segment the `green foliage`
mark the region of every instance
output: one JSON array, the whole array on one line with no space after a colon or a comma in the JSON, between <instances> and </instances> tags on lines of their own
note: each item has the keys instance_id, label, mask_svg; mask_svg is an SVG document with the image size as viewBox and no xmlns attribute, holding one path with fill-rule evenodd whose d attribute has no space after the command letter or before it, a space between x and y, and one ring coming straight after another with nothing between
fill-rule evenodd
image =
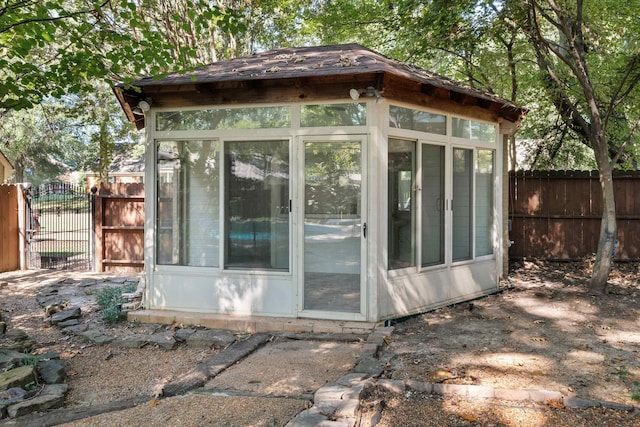
<instances>
[{"instance_id":1,"label":"green foliage","mask_svg":"<svg viewBox=\"0 0 640 427\"><path fill-rule=\"evenodd\" d=\"M199 53L198 49L208 49L208 45L196 45L192 35L210 35L212 29L219 28L221 32L233 34L242 31L243 26L229 8L224 9L213 2L194 0L179 0L172 2L161 0L142 0L135 2L128 0L52 0L44 2L15 2L0 9L0 109L12 110L31 107L47 97L61 98L69 93L91 92L95 80L109 81L122 80L143 74L159 75L166 72L192 68Z\"/></svg>"},{"instance_id":2,"label":"green foliage","mask_svg":"<svg viewBox=\"0 0 640 427\"><path fill-rule=\"evenodd\" d=\"M39 356L28 353L24 353L24 355L20 363L22 367L23 366L32 366L37 367L39 362Z\"/></svg>"},{"instance_id":3,"label":"green foliage","mask_svg":"<svg viewBox=\"0 0 640 427\"><path fill-rule=\"evenodd\" d=\"M116 287L107 287L97 293L96 300L101 309L102 319L108 323L114 323L120 320L120 318L122 311L122 288Z\"/></svg>"},{"instance_id":4,"label":"green foliage","mask_svg":"<svg viewBox=\"0 0 640 427\"><path fill-rule=\"evenodd\" d=\"M123 286L122 291L124 293L132 293L136 291L137 289L137 283L131 282L130 282Z\"/></svg>"}]
</instances>

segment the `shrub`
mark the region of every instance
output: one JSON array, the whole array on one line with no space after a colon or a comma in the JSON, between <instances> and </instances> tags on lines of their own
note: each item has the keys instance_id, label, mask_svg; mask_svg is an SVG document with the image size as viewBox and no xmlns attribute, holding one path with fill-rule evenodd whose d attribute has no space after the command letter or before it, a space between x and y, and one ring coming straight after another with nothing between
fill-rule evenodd
<instances>
[{"instance_id":1,"label":"shrub","mask_svg":"<svg viewBox=\"0 0 640 427\"><path fill-rule=\"evenodd\" d=\"M112 323L117 322L120 318L122 307L122 289L115 287L108 287L98 292L96 299L98 304L101 308L102 318L105 322Z\"/></svg>"}]
</instances>

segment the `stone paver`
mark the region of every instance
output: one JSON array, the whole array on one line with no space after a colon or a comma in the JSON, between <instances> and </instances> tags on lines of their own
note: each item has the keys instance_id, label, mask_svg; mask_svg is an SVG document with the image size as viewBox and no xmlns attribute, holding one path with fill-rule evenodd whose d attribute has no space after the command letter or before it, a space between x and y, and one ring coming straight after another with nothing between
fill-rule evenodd
<instances>
[{"instance_id":1,"label":"stone paver","mask_svg":"<svg viewBox=\"0 0 640 427\"><path fill-rule=\"evenodd\" d=\"M10 405L7 409L9 416L13 418L33 413L61 407L63 405L66 392L68 387L67 384L52 384L45 386L40 394L28 400Z\"/></svg>"}]
</instances>

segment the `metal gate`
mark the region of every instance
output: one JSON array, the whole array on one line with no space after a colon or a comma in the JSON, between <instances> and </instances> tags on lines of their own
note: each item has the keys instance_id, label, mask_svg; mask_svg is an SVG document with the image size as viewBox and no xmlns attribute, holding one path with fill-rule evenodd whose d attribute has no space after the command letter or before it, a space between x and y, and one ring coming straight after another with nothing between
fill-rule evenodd
<instances>
[{"instance_id":1,"label":"metal gate","mask_svg":"<svg viewBox=\"0 0 640 427\"><path fill-rule=\"evenodd\" d=\"M53 182L30 188L26 193L27 215L27 256L28 268L71 269L92 270L91 242L92 220L91 197L84 186L76 186L62 182Z\"/></svg>"}]
</instances>

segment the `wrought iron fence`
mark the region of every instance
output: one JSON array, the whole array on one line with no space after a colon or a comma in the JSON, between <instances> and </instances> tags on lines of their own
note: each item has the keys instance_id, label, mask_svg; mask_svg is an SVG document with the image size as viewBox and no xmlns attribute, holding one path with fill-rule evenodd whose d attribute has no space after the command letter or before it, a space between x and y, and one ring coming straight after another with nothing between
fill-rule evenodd
<instances>
[{"instance_id":1,"label":"wrought iron fence","mask_svg":"<svg viewBox=\"0 0 640 427\"><path fill-rule=\"evenodd\" d=\"M77 186L62 182L51 182L30 189L26 195L27 213L28 217L27 226L27 252L29 268L71 269L88 270L92 269L91 230L92 220L91 197L84 186Z\"/></svg>"}]
</instances>

